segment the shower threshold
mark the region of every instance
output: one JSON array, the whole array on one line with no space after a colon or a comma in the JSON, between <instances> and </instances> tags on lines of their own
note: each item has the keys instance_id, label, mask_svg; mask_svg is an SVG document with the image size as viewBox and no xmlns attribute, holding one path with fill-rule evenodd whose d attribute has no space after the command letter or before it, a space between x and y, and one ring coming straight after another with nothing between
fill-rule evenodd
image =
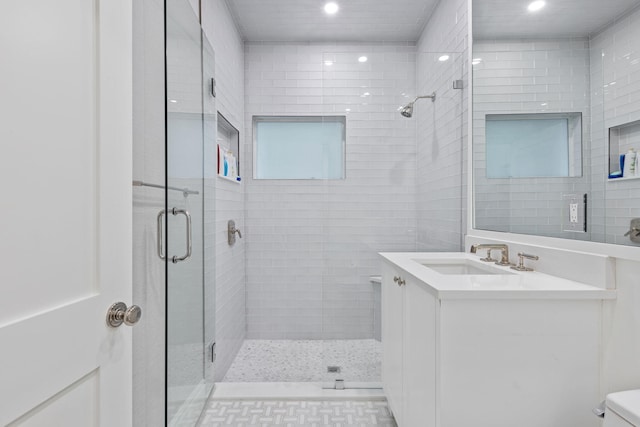
<instances>
[{"instance_id":1,"label":"shower threshold","mask_svg":"<svg viewBox=\"0 0 640 427\"><path fill-rule=\"evenodd\" d=\"M364 386L337 390L333 388L324 388L324 384L319 382L222 382L216 383L212 398L219 400L283 399L287 400L294 399L329 400L341 400L346 398L358 400L385 400L381 383L358 383L352 384ZM347 382L345 386L352 385Z\"/></svg>"},{"instance_id":2,"label":"shower threshold","mask_svg":"<svg viewBox=\"0 0 640 427\"><path fill-rule=\"evenodd\" d=\"M330 390L338 390L340 391L348 389L382 389L382 382L368 382L348 381L337 379L331 381L326 381L322 383L322 388Z\"/></svg>"}]
</instances>

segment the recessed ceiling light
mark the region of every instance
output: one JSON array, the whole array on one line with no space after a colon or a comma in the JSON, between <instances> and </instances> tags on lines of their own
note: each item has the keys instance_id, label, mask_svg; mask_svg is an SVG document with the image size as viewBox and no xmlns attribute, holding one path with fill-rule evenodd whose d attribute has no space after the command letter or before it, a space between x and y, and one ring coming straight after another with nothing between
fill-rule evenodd
<instances>
[{"instance_id":1,"label":"recessed ceiling light","mask_svg":"<svg viewBox=\"0 0 640 427\"><path fill-rule=\"evenodd\" d=\"M443 55L439 57L438 60L442 62L449 60L449 55Z\"/></svg>"},{"instance_id":2,"label":"recessed ceiling light","mask_svg":"<svg viewBox=\"0 0 640 427\"><path fill-rule=\"evenodd\" d=\"M324 7L324 11L328 14L334 14L338 12L339 8L338 4L334 2L328 2L330 3L326 3Z\"/></svg>"},{"instance_id":3,"label":"recessed ceiling light","mask_svg":"<svg viewBox=\"0 0 640 427\"><path fill-rule=\"evenodd\" d=\"M549 104L545 103L542 103L539 105L543 106L547 106Z\"/></svg>"},{"instance_id":4,"label":"recessed ceiling light","mask_svg":"<svg viewBox=\"0 0 640 427\"><path fill-rule=\"evenodd\" d=\"M331 66L335 63L334 62L330 60L326 60L325 62L324 60L324 65L327 66Z\"/></svg>"},{"instance_id":5,"label":"recessed ceiling light","mask_svg":"<svg viewBox=\"0 0 640 427\"><path fill-rule=\"evenodd\" d=\"M473 58L472 61L472 65L477 65L481 63L482 61L482 59L480 58Z\"/></svg>"},{"instance_id":6,"label":"recessed ceiling light","mask_svg":"<svg viewBox=\"0 0 640 427\"><path fill-rule=\"evenodd\" d=\"M177 100L172 99L168 100L172 103L177 103Z\"/></svg>"},{"instance_id":7,"label":"recessed ceiling light","mask_svg":"<svg viewBox=\"0 0 640 427\"><path fill-rule=\"evenodd\" d=\"M351 110L352 109L348 108L344 110L347 112L350 112Z\"/></svg>"},{"instance_id":8,"label":"recessed ceiling light","mask_svg":"<svg viewBox=\"0 0 640 427\"><path fill-rule=\"evenodd\" d=\"M539 10L543 8L546 4L547 3L543 0L537 0L535 1L534 1L528 5L528 9L530 12L534 12Z\"/></svg>"},{"instance_id":9,"label":"recessed ceiling light","mask_svg":"<svg viewBox=\"0 0 640 427\"><path fill-rule=\"evenodd\" d=\"M362 63L367 62L368 58L366 56L362 56L358 58L358 61Z\"/></svg>"}]
</instances>

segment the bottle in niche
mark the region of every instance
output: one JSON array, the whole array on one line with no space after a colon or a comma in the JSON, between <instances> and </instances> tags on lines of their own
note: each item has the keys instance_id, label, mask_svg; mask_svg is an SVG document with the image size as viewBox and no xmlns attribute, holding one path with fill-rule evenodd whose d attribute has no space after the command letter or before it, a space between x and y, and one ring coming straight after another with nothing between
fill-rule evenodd
<instances>
[{"instance_id":1,"label":"bottle in niche","mask_svg":"<svg viewBox=\"0 0 640 427\"><path fill-rule=\"evenodd\" d=\"M636 175L636 170L637 156L634 148L630 148L625 155L624 160L623 177L627 178L628 177L632 177Z\"/></svg>"}]
</instances>

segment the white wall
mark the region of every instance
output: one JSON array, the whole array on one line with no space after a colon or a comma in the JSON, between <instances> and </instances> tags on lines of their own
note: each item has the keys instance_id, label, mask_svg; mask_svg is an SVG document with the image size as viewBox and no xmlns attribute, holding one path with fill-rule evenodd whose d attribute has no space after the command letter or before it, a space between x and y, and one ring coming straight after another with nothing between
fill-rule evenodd
<instances>
[{"instance_id":1,"label":"white wall","mask_svg":"<svg viewBox=\"0 0 640 427\"><path fill-rule=\"evenodd\" d=\"M417 101L413 120L417 127L417 203L418 221L417 248L421 251L459 251L461 247L466 221L466 157L464 149L467 143L468 75L465 64L468 52L468 2L464 0L441 1L427 24L418 44L417 77L418 94L423 95L436 91L437 95L436 103L431 103L428 99ZM467 90L453 90L452 82L461 78ZM438 59L445 54L451 56L448 61L442 62Z\"/></svg>"},{"instance_id":2,"label":"white wall","mask_svg":"<svg viewBox=\"0 0 640 427\"><path fill-rule=\"evenodd\" d=\"M211 286L215 283L215 335L217 356L215 370L215 381L221 381L244 340L246 327L245 292L245 239L238 239L232 248L227 243L227 221L233 219L240 230L245 233L245 218L244 183L240 184L217 178L214 171L206 176L205 184L215 195L215 200L208 203L205 245L206 268L206 286ZM202 3L202 23L203 29L215 52L215 76L217 84L216 108L240 133L240 138L244 138L244 52L243 41L224 0L211 0ZM215 164L216 155L215 146L208 146L206 150L205 164L211 165ZM240 160L245 156L241 142Z\"/></svg>"},{"instance_id":3,"label":"white wall","mask_svg":"<svg viewBox=\"0 0 640 427\"><path fill-rule=\"evenodd\" d=\"M411 44L296 44L246 43L245 55L246 125L244 167L247 202L246 234L247 254L247 337L270 339L372 338L374 331L376 285L370 283L367 276L380 273L377 252L414 250L416 222L415 205L415 125L413 121L402 118L396 109L415 94L415 46ZM254 115L347 115L346 179L333 181L252 180L252 119ZM360 55L369 57L366 63L357 62ZM332 66L323 65L325 60L335 61Z\"/></svg>"}]
</instances>

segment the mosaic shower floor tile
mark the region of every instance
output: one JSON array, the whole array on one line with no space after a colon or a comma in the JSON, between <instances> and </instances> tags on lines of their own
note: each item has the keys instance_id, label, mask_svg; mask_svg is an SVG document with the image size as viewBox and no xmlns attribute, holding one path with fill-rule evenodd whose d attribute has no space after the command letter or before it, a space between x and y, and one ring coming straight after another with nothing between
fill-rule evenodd
<instances>
[{"instance_id":1,"label":"mosaic shower floor tile","mask_svg":"<svg viewBox=\"0 0 640 427\"><path fill-rule=\"evenodd\" d=\"M245 340L223 381L228 382L309 382L330 381L337 379L353 382L381 382L381 342L372 339L362 340ZM327 373L328 366L336 366L340 368L340 373Z\"/></svg>"}]
</instances>

